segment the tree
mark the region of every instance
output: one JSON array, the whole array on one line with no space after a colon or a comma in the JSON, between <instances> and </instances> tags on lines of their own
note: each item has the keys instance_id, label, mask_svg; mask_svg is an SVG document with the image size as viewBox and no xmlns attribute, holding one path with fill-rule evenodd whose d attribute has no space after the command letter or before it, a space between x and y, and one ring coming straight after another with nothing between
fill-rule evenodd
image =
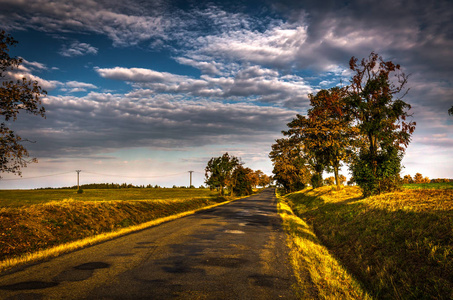
<instances>
[{"instance_id":1,"label":"tree","mask_svg":"<svg viewBox=\"0 0 453 300\"><path fill-rule=\"evenodd\" d=\"M287 193L303 189L310 179L311 172L306 159L303 155L299 144L287 138L276 139L276 143L272 145L272 149L269 156L273 163L273 179L284 188L286 193Z\"/></svg>"},{"instance_id":2,"label":"tree","mask_svg":"<svg viewBox=\"0 0 453 300\"><path fill-rule=\"evenodd\" d=\"M265 174L260 170L256 170L256 171L253 172L253 170L249 175L248 173L248 178L252 184L252 187L255 188L259 185L260 177L261 176Z\"/></svg>"},{"instance_id":3,"label":"tree","mask_svg":"<svg viewBox=\"0 0 453 300\"><path fill-rule=\"evenodd\" d=\"M424 178L422 174L420 173L416 173L414 177L414 182L418 184L420 183L424 183Z\"/></svg>"},{"instance_id":4,"label":"tree","mask_svg":"<svg viewBox=\"0 0 453 300\"><path fill-rule=\"evenodd\" d=\"M316 125L313 124L313 120L304 116L297 114L295 118L289 123L287 125L290 130L281 132L286 136L289 136L288 140L290 144L297 148L297 154L303 159L305 163L310 165L309 173L310 175L310 182L313 188L321 187L323 184L322 174L325 168L325 162L322 153L324 148L311 147L314 143L307 140L312 140L316 139Z\"/></svg>"},{"instance_id":5,"label":"tree","mask_svg":"<svg viewBox=\"0 0 453 300\"><path fill-rule=\"evenodd\" d=\"M411 176L412 175L406 174L408 175L404 175L403 180L403 184L410 184L414 183L414 181Z\"/></svg>"},{"instance_id":6,"label":"tree","mask_svg":"<svg viewBox=\"0 0 453 300\"><path fill-rule=\"evenodd\" d=\"M335 183L335 177L331 176L325 179L324 180L324 184L328 186L336 184Z\"/></svg>"},{"instance_id":7,"label":"tree","mask_svg":"<svg viewBox=\"0 0 453 300\"><path fill-rule=\"evenodd\" d=\"M453 115L453 105L448 111L449 115Z\"/></svg>"},{"instance_id":8,"label":"tree","mask_svg":"<svg viewBox=\"0 0 453 300\"><path fill-rule=\"evenodd\" d=\"M210 159L205 169L205 182L211 189L220 189L221 195L225 194L224 190L228 185L232 191L232 184L233 186L232 175L233 171L240 163L238 157L230 156L227 152L220 157Z\"/></svg>"},{"instance_id":9,"label":"tree","mask_svg":"<svg viewBox=\"0 0 453 300\"><path fill-rule=\"evenodd\" d=\"M237 165L234 170L232 174L232 179L233 183L232 187L232 191L235 195L240 196L248 195L252 194L253 176L249 175L254 175L254 171L249 168L245 168L241 165Z\"/></svg>"},{"instance_id":10,"label":"tree","mask_svg":"<svg viewBox=\"0 0 453 300\"><path fill-rule=\"evenodd\" d=\"M306 117L299 115L288 124L289 130L282 133L303 144L304 152L309 159L315 172L312 177L311 182L314 188L322 185L322 171L333 171L336 185L340 188L339 170L342 162L349 161L352 153L355 138L357 134L357 128L353 127L352 120L348 114L346 98L347 94L345 88L335 87L327 90L321 90L314 95L309 93L310 102L311 106Z\"/></svg>"},{"instance_id":11,"label":"tree","mask_svg":"<svg viewBox=\"0 0 453 300\"><path fill-rule=\"evenodd\" d=\"M0 31L0 79L1 83L0 90L0 115L5 119L0 125L0 170L2 173L6 172L21 175L21 168L25 167L30 163L37 162L36 158L28 159L29 153L22 144L24 140L12 130L8 126L7 122L17 120L17 116L20 111L24 111L31 114L45 117L45 109L41 105L41 97L45 95L46 91L41 89L37 81L33 81L26 78L14 81L12 77L14 70L18 69L23 61L21 58L13 57L9 56L9 47L14 46L18 43L16 40L4 31Z\"/></svg>"},{"instance_id":12,"label":"tree","mask_svg":"<svg viewBox=\"0 0 453 300\"><path fill-rule=\"evenodd\" d=\"M340 174L339 176L340 184L343 185L346 183L347 179L344 175Z\"/></svg>"},{"instance_id":13,"label":"tree","mask_svg":"<svg viewBox=\"0 0 453 300\"><path fill-rule=\"evenodd\" d=\"M352 154L352 148L356 136L357 129L352 125L352 121L348 113L346 102L346 89L335 87L328 90L321 90L315 95L309 94L311 108L308 113L310 127L305 128L306 132L304 142L307 148L314 152L316 157L329 171L333 170L336 185L339 189L341 184L339 176L339 171L342 161L349 161Z\"/></svg>"},{"instance_id":14,"label":"tree","mask_svg":"<svg viewBox=\"0 0 453 300\"><path fill-rule=\"evenodd\" d=\"M271 178L267 175L263 173L261 176L260 174L259 181L258 185L262 187L266 187L266 186L270 185L271 181Z\"/></svg>"},{"instance_id":15,"label":"tree","mask_svg":"<svg viewBox=\"0 0 453 300\"><path fill-rule=\"evenodd\" d=\"M366 196L396 189L400 184L401 161L406 147L410 144L411 135L415 129L415 122L406 122L411 106L400 99L408 92L402 93L407 82L407 77L401 70L400 66L394 64L390 61L385 61L375 53L371 53L368 59L363 59L359 65L356 58L352 57L349 63L351 70L356 73L352 78L349 88L348 104L350 112L362 137L358 152L355 156L351 166L351 170L354 178ZM390 79L390 75L394 75L394 80ZM400 98L393 98L403 93Z\"/></svg>"}]
</instances>

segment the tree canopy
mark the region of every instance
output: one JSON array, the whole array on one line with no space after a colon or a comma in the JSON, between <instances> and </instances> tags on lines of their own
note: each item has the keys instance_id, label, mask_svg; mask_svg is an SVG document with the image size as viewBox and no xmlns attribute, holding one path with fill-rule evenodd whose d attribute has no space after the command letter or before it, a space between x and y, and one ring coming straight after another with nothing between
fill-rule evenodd
<instances>
[{"instance_id":1,"label":"tree canopy","mask_svg":"<svg viewBox=\"0 0 453 300\"><path fill-rule=\"evenodd\" d=\"M19 43L12 37L4 31L0 31L0 79L1 83L0 90L0 111L3 121L0 125L0 169L1 173L7 172L15 174L21 175L21 168L26 166L29 163L38 161L34 158L28 160L29 154L26 148L22 145L23 139L9 128L9 123L16 121L20 111L24 111L30 114L45 117L45 109L41 105L41 99L46 93L38 84L38 82L24 78L17 80L13 80L14 71L19 68L23 59L9 56L9 48Z\"/></svg>"},{"instance_id":2,"label":"tree canopy","mask_svg":"<svg viewBox=\"0 0 453 300\"><path fill-rule=\"evenodd\" d=\"M352 57L349 64L353 74L350 85L343 87L334 87L327 90L321 90L314 94L309 94L310 108L305 116L299 114L287 125L289 129L281 133L288 138L277 139L269 155L274 165L274 179L288 191L303 187L307 182L306 177L310 178L311 185L315 188L323 184L322 175L323 171L333 172L337 188L344 180L339 173L342 163L348 164L354 180L362 189L365 195L380 193L398 188L401 183L400 176L402 157L411 140L411 136L415 129L415 123L407 120L411 115L407 112L412 107L401 99L407 94L405 87L408 77L401 71L401 67L389 61L385 61L377 54L371 53L369 57L364 59L359 63L357 59ZM331 178L325 182L331 183Z\"/></svg>"},{"instance_id":3,"label":"tree canopy","mask_svg":"<svg viewBox=\"0 0 453 300\"><path fill-rule=\"evenodd\" d=\"M352 153L352 147L357 134L357 130L352 124L352 120L348 114L346 103L346 88L335 87L328 90L321 90L314 95L309 93L311 107L308 111L307 117L299 115L288 124L289 130L282 133L288 136L300 143L303 143L305 155L308 157L316 173L312 179L312 186L318 186L322 181L322 171L334 171L335 181L338 188L340 186L339 171L342 161L348 161Z\"/></svg>"},{"instance_id":4,"label":"tree canopy","mask_svg":"<svg viewBox=\"0 0 453 300\"><path fill-rule=\"evenodd\" d=\"M234 156L230 156L227 152L219 157L214 157L209 160L205 169L205 182L211 190L216 189L220 191L221 195L225 195L225 188L228 188L231 196L236 195L240 196L245 195L250 195L254 187L260 185L264 187L270 184L270 178L261 171L260 170L254 171L252 169L243 167L243 164L240 159Z\"/></svg>"},{"instance_id":5,"label":"tree canopy","mask_svg":"<svg viewBox=\"0 0 453 300\"><path fill-rule=\"evenodd\" d=\"M372 53L367 59L362 59L359 65L357 58L352 57L349 63L351 70L355 73L351 80L348 99L350 111L362 138L361 143L351 166L353 176L366 195L390 191L398 187L400 183L401 162L405 149L410 144L411 136L415 129L415 122L407 122L411 106L402 100L406 93L404 89L408 78L401 70L400 65L396 65L390 61L384 61L378 54Z\"/></svg>"},{"instance_id":6,"label":"tree canopy","mask_svg":"<svg viewBox=\"0 0 453 300\"><path fill-rule=\"evenodd\" d=\"M301 148L301 144L294 139L284 138L276 139L276 143L272 145L272 150L269 155L274 167L273 170L274 175L273 178L277 183L283 186L286 192L291 192L303 189L310 180L311 172L306 157L304 157L303 152Z\"/></svg>"},{"instance_id":7,"label":"tree canopy","mask_svg":"<svg viewBox=\"0 0 453 300\"><path fill-rule=\"evenodd\" d=\"M234 156L230 156L227 152L220 157L211 158L208 163L205 169L205 183L212 189L220 189L222 195L224 195L224 190L227 185L232 185L232 177L233 171L240 163L239 159Z\"/></svg>"}]
</instances>

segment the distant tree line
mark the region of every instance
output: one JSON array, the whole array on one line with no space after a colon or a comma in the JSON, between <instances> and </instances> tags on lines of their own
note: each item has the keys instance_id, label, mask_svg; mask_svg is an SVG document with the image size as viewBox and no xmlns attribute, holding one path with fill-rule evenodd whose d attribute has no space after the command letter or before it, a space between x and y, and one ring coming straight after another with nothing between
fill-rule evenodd
<instances>
[{"instance_id":1,"label":"distant tree line","mask_svg":"<svg viewBox=\"0 0 453 300\"><path fill-rule=\"evenodd\" d=\"M409 144L416 124L407 120L411 106L400 99L407 93L404 89L408 78L401 70L400 66L384 60L374 52L360 62L354 57L348 62L353 75L348 86L320 90L315 94L309 94L310 106L306 116L298 115L288 124L288 130L282 132L284 137L276 140L269 155L273 163L273 171L276 182L288 192L299 190L308 185L316 188L326 183L322 176L324 171L333 172L335 183L339 189L341 182L339 170L343 164L348 165L353 177L350 183L355 182L360 186L365 196L398 189L401 184L400 173L402 168L401 163L405 150Z\"/></svg>"},{"instance_id":2,"label":"distant tree line","mask_svg":"<svg viewBox=\"0 0 453 300\"><path fill-rule=\"evenodd\" d=\"M416 173L413 178L412 176L408 174L403 176L402 180L403 184L409 184L416 183L414 184L427 183L448 183L453 182L453 179L443 178L429 179L428 177L424 177L421 173Z\"/></svg>"},{"instance_id":3,"label":"distant tree line","mask_svg":"<svg viewBox=\"0 0 453 300\"><path fill-rule=\"evenodd\" d=\"M431 179L431 183L453 183L453 179L443 178L438 178L434 179Z\"/></svg>"},{"instance_id":4,"label":"distant tree line","mask_svg":"<svg viewBox=\"0 0 453 300\"><path fill-rule=\"evenodd\" d=\"M116 183L89 183L91 184L86 184L80 185L80 189L117 189L138 188L147 189L158 188L162 188L161 186L148 184L149 185L135 185L128 183L124 183L120 184ZM70 186L72 187L50 188L51 187L41 189L77 189L77 186ZM187 188L189 187L183 186L179 186L173 185L172 189L173 188ZM205 188L202 184L199 188ZM190 188L194 188L193 186Z\"/></svg>"},{"instance_id":5,"label":"distant tree line","mask_svg":"<svg viewBox=\"0 0 453 300\"><path fill-rule=\"evenodd\" d=\"M230 196L237 195L237 196L248 195L252 193L253 189L259 186L264 187L268 186L271 182L271 178L265 174L260 170L253 171L252 169L244 167L240 159L234 156L230 156L227 152L219 157L214 157L209 160L205 169L205 182L211 190L218 190L223 195L229 194Z\"/></svg>"}]
</instances>

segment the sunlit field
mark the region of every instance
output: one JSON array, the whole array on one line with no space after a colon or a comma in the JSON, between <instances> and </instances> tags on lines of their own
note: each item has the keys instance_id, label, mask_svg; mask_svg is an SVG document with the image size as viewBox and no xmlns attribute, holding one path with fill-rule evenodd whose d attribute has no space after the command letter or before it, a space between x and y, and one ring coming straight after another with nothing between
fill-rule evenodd
<instances>
[{"instance_id":1,"label":"sunlit field","mask_svg":"<svg viewBox=\"0 0 453 300\"><path fill-rule=\"evenodd\" d=\"M129 201L144 200L161 200L184 199L198 197L215 197L219 193L205 189L168 188L127 188L123 189L85 189L83 193L78 194L75 189L51 189L29 190L0 190L0 207L10 206L9 207L43 203L68 199L72 199L78 201L100 201L125 200Z\"/></svg>"},{"instance_id":2,"label":"sunlit field","mask_svg":"<svg viewBox=\"0 0 453 300\"><path fill-rule=\"evenodd\" d=\"M418 183L404 184L402 188L409 189L453 189L453 182L448 182L450 183Z\"/></svg>"},{"instance_id":3,"label":"sunlit field","mask_svg":"<svg viewBox=\"0 0 453 300\"><path fill-rule=\"evenodd\" d=\"M85 190L83 194L77 194L75 190L28 190L0 191L0 261L13 258L19 258L35 252L102 234L114 232L161 218L172 216L223 202L228 200L207 189L119 189Z\"/></svg>"},{"instance_id":4,"label":"sunlit field","mask_svg":"<svg viewBox=\"0 0 453 300\"><path fill-rule=\"evenodd\" d=\"M358 187L345 187L338 191L331 187L323 187L315 190L309 189L287 195L282 199L288 203L294 212L305 221L316 236L329 251L361 284L365 291L373 297L381 299L453 299L453 190L448 188L404 189L399 192L384 194L363 199Z\"/></svg>"}]
</instances>

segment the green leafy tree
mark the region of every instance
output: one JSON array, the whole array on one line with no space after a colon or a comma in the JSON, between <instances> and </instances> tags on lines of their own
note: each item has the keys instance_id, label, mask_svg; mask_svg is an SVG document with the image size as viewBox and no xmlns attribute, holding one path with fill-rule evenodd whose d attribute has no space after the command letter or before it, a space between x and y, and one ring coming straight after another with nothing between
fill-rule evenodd
<instances>
[{"instance_id":1,"label":"green leafy tree","mask_svg":"<svg viewBox=\"0 0 453 300\"><path fill-rule=\"evenodd\" d=\"M352 57L349 63L351 69L355 74L352 78L349 88L348 106L351 114L362 137L362 142L350 168L357 184L361 187L366 196L392 190L397 189L401 183L399 175L401 168L401 162L405 149L410 142L412 134L415 128L415 122L407 122L408 110L412 107L400 99L405 96L404 89L407 82L407 77L401 70L400 66L389 61L385 61L375 53L371 53L368 59L363 59L359 64L357 59Z\"/></svg>"},{"instance_id":2,"label":"green leafy tree","mask_svg":"<svg viewBox=\"0 0 453 300\"><path fill-rule=\"evenodd\" d=\"M453 115L453 105L448 111L449 115Z\"/></svg>"},{"instance_id":3,"label":"green leafy tree","mask_svg":"<svg viewBox=\"0 0 453 300\"><path fill-rule=\"evenodd\" d=\"M25 77L20 80L12 80L12 75L14 70L18 69L23 61L21 58L13 57L9 56L9 48L16 45L18 42L4 31L0 31L0 114L4 120L0 125L0 169L1 173L7 172L19 175L21 175L21 168L26 167L28 163L37 162L36 158L29 159L29 153L22 144L24 140L12 130L8 126L5 122L16 121L18 113L22 111L35 115L45 117L45 109L41 105L41 97L45 95L46 91L42 90L36 81L29 80Z\"/></svg>"},{"instance_id":4,"label":"green leafy tree","mask_svg":"<svg viewBox=\"0 0 453 300\"><path fill-rule=\"evenodd\" d=\"M231 156L227 153L224 153L221 157L211 158L208 163L205 169L205 183L209 186L211 190L216 189L220 190L222 196L225 194L225 189L228 185L232 191L233 182L232 178L233 170L241 163L237 157Z\"/></svg>"}]
</instances>

